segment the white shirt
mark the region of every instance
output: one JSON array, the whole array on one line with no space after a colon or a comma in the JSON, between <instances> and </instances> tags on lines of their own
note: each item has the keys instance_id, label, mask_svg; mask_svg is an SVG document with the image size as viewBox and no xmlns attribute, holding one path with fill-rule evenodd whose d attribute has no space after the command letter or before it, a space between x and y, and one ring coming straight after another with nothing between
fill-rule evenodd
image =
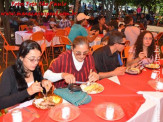
<instances>
[{"instance_id":1,"label":"white shirt","mask_svg":"<svg viewBox=\"0 0 163 122\"><path fill-rule=\"evenodd\" d=\"M29 87L35 82L33 81L28 83L27 84L28 88Z\"/></svg>"},{"instance_id":2,"label":"white shirt","mask_svg":"<svg viewBox=\"0 0 163 122\"><path fill-rule=\"evenodd\" d=\"M50 70L47 70L44 74L44 78L49 80L53 82L56 82L64 78L62 78L62 73L55 73ZM84 62L85 61L80 62L76 60L78 59L76 59L74 54L72 51L72 56L75 67L78 72L82 67Z\"/></svg>"},{"instance_id":3,"label":"white shirt","mask_svg":"<svg viewBox=\"0 0 163 122\"><path fill-rule=\"evenodd\" d=\"M138 36L139 36L140 32L140 29L138 27L132 26L127 26L125 29L124 34L125 32L126 39L130 41L130 46L134 45L136 41Z\"/></svg>"}]
</instances>

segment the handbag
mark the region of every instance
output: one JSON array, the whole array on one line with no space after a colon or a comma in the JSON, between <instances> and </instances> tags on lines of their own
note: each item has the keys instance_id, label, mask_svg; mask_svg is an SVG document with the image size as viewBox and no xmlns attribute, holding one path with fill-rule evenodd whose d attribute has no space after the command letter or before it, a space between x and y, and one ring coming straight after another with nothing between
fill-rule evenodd
<instances>
[{"instance_id":1,"label":"handbag","mask_svg":"<svg viewBox=\"0 0 163 122\"><path fill-rule=\"evenodd\" d=\"M67 88L57 88L59 89L55 89L54 92L55 94L60 96L64 99L76 106L77 106L89 103L92 99L90 95L89 95L85 92L81 91L73 92Z\"/></svg>"}]
</instances>

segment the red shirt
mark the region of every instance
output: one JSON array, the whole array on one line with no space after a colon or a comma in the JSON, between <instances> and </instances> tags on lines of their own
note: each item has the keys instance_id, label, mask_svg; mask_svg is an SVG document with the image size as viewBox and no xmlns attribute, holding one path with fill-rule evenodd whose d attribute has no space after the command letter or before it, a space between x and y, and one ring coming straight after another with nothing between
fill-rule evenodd
<instances>
[{"instance_id":1,"label":"red shirt","mask_svg":"<svg viewBox=\"0 0 163 122\"><path fill-rule=\"evenodd\" d=\"M75 66L73 61L72 52L71 50L65 52L60 55L59 56L58 58L54 59L50 65L49 70L50 70L56 73L60 73L64 72L65 73L69 73L74 75L76 79L76 81L81 81L85 82L88 81L88 77L90 73L90 68L91 70L96 72L94 60L91 54L88 54L84 60L84 62L81 69L78 72ZM54 84L56 88L62 87L66 87L67 85L67 83L63 80L61 80L54 83Z\"/></svg>"}]
</instances>

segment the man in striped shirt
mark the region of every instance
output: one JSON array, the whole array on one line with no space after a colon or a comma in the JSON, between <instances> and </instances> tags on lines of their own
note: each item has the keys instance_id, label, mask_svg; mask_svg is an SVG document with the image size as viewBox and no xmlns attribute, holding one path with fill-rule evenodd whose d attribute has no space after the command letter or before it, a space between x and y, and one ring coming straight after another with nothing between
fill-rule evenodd
<instances>
[{"instance_id":1,"label":"man in striped shirt","mask_svg":"<svg viewBox=\"0 0 163 122\"><path fill-rule=\"evenodd\" d=\"M72 50L69 50L63 53L57 58L52 61L48 70L45 72L44 77L45 78L52 81L52 83L53 81L56 88L63 87L67 87L67 84L74 83L77 81L79 81L86 82L86 81L90 82L94 82L98 80L99 80L99 76L96 72L94 60L92 56L89 52L89 42L87 38L88 37L79 36L75 38L75 39L72 46ZM92 72L89 71L93 70L92 71Z\"/></svg>"},{"instance_id":2,"label":"man in striped shirt","mask_svg":"<svg viewBox=\"0 0 163 122\"><path fill-rule=\"evenodd\" d=\"M67 16L63 15L60 17L62 18L60 22L59 23L59 27L63 29L67 27L71 27L71 24L70 20L66 19L66 17Z\"/></svg>"}]
</instances>

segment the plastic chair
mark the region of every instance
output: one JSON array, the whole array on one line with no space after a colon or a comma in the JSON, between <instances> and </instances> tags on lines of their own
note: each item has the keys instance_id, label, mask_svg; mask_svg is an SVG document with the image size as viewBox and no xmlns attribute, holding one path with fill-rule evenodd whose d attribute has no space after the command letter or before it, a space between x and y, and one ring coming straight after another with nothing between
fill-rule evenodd
<instances>
[{"instance_id":1,"label":"plastic chair","mask_svg":"<svg viewBox=\"0 0 163 122\"><path fill-rule=\"evenodd\" d=\"M45 29L43 30L47 30L47 27L45 26L40 26L38 27Z\"/></svg>"},{"instance_id":2,"label":"plastic chair","mask_svg":"<svg viewBox=\"0 0 163 122\"><path fill-rule=\"evenodd\" d=\"M44 73L44 65L46 65L47 65L48 68L48 62L48 61L46 47L46 43L43 43L41 46L42 54L42 58L39 63L40 68L41 66L41 71L43 75ZM43 62L44 59L46 63L44 64Z\"/></svg>"},{"instance_id":3,"label":"plastic chair","mask_svg":"<svg viewBox=\"0 0 163 122\"><path fill-rule=\"evenodd\" d=\"M121 50L121 60L123 64L125 64L124 60L128 58L128 52L130 48L130 46L126 46L122 52Z\"/></svg>"},{"instance_id":4,"label":"plastic chair","mask_svg":"<svg viewBox=\"0 0 163 122\"><path fill-rule=\"evenodd\" d=\"M94 51L101 47L103 47L103 45L93 45L90 49L91 53L93 54Z\"/></svg>"},{"instance_id":5,"label":"plastic chair","mask_svg":"<svg viewBox=\"0 0 163 122\"><path fill-rule=\"evenodd\" d=\"M163 35L163 32L159 32L161 33L158 33L154 39L156 40L155 43L157 46L159 41Z\"/></svg>"},{"instance_id":6,"label":"plastic chair","mask_svg":"<svg viewBox=\"0 0 163 122\"><path fill-rule=\"evenodd\" d=\"M19 31L23 31L29 27L26 25L20 25L19 27Z\"/></svg>"},{"instance_id":7,"label":"plastic chair","mask_svg":"<svg viewBox=\"0 0 163 122\"><path fill-rule=\"evenodd\" d=\"M17 46L13 46L9 45L9 44L4 36L0 30L0 34L4 42L3 45L3 60L7 68L8 58L8 51L11 51L14 57L16 58L16 54L14 52L19 50L19 47Z\"/></svg>"},{"instance_id":8,"label":"plastic chair","mask_svg":"<svg viewBox=\"0 0 163 122\"><path fill-rule=\"evenodd\" d=\"M39 31L34 33L30 36L31 41L32 40L37 41L44 40L45 42L44 33L44 32Z\"/></svg>"},{"instance_id":9,"label":"plastic chair","mask_svg":"<svg viewBox=\"0 0 163 122\"><path fill-rule=\"evenodd\" d=\"M67 31L67 35L69 35L71 28L69 27L65 27L67 28L63 29Z\"/></svg>"},{"instance_id":10,"label":"plastic chair","mask_svg":"<svg viewBox=\"0 0 163 122\"><path fill-rule=\"evenodd\" d=\"M55 36L68 36L68 32L64 29L59 29L55 31Z\"/></svg>"},{"instance_id":11,"label":"plastic chair","mask_svg":"<svg viewBox=\"0 0 163 122\"><path fill-rule=\"evenodd\" d=\"M72 45L72 43L70 39L68 37L64 36L58 36L60 44L54 45L52 45L52 50L53 60L54 58L54 48L59 47L60 51L61 54L63 52L66 51L66 45ZM61 49L62 47L62 51Z\"/></svg>"}]
</instances>

